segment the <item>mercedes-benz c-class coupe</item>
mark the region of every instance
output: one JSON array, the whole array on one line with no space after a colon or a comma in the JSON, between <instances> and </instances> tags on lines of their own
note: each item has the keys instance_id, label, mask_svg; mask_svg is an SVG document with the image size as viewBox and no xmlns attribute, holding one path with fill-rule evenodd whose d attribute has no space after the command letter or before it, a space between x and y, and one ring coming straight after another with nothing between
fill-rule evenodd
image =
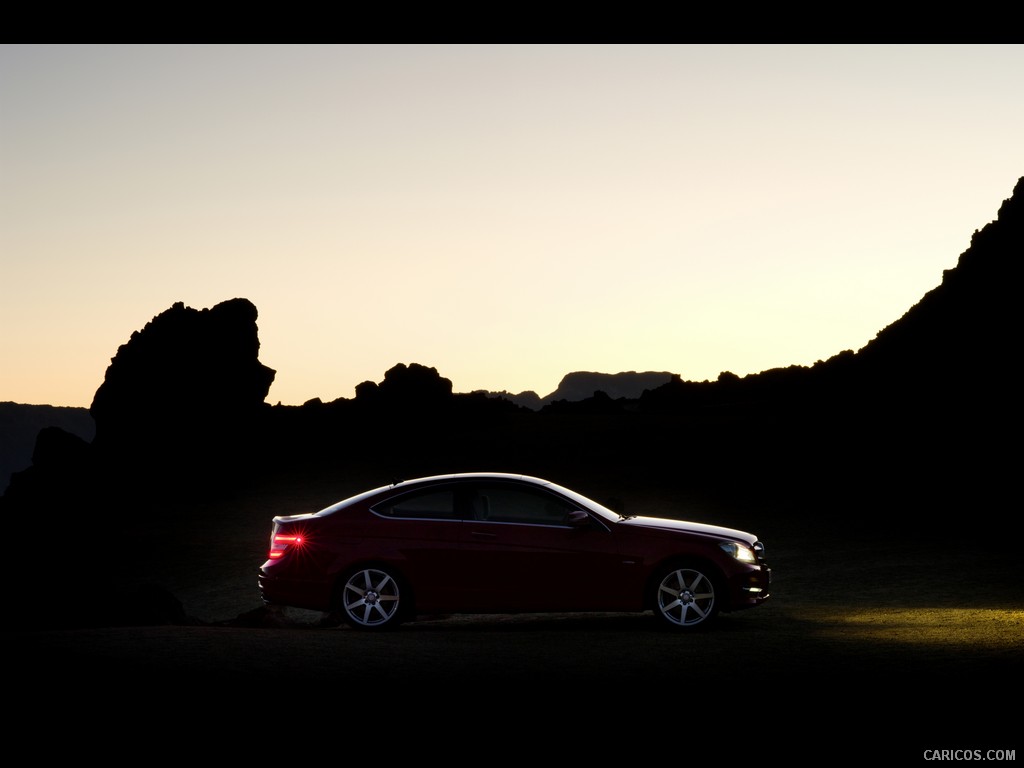
<instances>
[{"instance_id":1,"label":"mercedes-benz c-class coupe","mask_svg":"<svg viewBox=\"0 0 1024 768\"><path fill-rule=\"evenodd\" d=\"M367 491L313 513L274 517L267 559L259 569L258 583L264 603L335 613L356 630L384 630L421 615L471 613L612 612L652 612L664 626L685 631L705 627L717 614L758 606L769 598L771 578L763 544L752 534L728 528L661 517L620 514L572 490L542 479L503 473L463 473L408 480Z\"/></svg>"}]
</instances>

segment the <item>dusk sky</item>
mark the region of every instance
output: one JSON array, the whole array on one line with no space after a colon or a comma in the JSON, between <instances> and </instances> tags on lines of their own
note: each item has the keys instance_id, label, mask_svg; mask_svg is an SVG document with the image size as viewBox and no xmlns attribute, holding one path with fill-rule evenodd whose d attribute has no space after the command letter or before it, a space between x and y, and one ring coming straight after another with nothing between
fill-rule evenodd
<instances>
[{"instance_id":1,"label":"dusk sky","mask_svg":"<svg viewBox=\"0 0 1024 768\"><path fill-rule=\"evenodd\" d=\"M199 310L238 296L259 308L260 361L278 371L268 403L354 397L355 386L402 362L433 366L461 392L483 389L550 393L568 371L670 371L695 381L813 362L862 347L937 285L1024 174L1024 45L400 46L4 46L0 58L0 401L88 407L118 346L177 301Z\"/></svg>"}]
</instances>

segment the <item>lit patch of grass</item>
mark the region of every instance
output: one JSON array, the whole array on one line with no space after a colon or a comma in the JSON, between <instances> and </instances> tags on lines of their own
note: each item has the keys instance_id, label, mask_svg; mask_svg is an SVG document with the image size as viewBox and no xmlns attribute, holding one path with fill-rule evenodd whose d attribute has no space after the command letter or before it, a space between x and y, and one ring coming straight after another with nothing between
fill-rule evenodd
<instances>
[{"instance_id":1,"label":"lit patch of grass","mask_svg":"<svg viewBox=\"0 0 1024 768\"><path fill-rule=\"evenodd\" d=\"M831 639L861 640L924 645L968 645L976 648L982 646L991 648L1008 647L1024 648L1024 610L936 608L915 608L911 609L885 609L863 610L817 617L818 621L830 625L819 630L816 634Z\"/></svg>"}]
</instances>

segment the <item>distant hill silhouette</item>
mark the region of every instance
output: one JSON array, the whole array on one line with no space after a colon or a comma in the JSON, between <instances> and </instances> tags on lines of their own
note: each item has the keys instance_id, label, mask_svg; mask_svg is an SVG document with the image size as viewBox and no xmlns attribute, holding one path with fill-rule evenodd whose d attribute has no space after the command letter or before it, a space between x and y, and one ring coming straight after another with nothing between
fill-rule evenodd
<instances>
[{"instance_id":1,"label":"distant hill silhouette","mask_svg":"<svg viewBox=\"0 0 1024 768\"><path fill-rule=\"evenodd\" d=\"M532 391L527 391L516 394L505 392L487 392L487 396L504 398L520 406L536 410L556 401L577 401L589 398L599 391L616 400L621 398L634 399L639 398L645 390L653 389L670 381L674 374L667 372L638 372L602 373L581 371L567 374L563 377L555 391L542 398Z\"/></svg>"},{"instance_id":2,"label":"distant hill silhouette","mask_svg":"<svg viewBox=\"0 0 1024 768\"><path fill-rule=\"evenodd\" d=\"M95 435L95 424L88 410L83 408L0 402L0 493L6 490L11 474L28 468L32 462L32 455L40 430L49 427L57 427L90 443Z\"/></svg>"},{"instance_id":3,"label":"distant hill silhouette","mask_svg":"<svg viewBox=\"0 0 1024 768\"><path fill-rule=\"evenodd\" d=\"M1020 427L1012 355L1017 347L1015 264L1024 252L1024 176L990 223L974 233L969 247L933 290L859 351L845 350L812 366L789 366L743 377L724 371L716 381L690 382L673 373L569 374L539 410L484 392L457 394L436 369L417 363L398 363L378 382L362 382L351 399L272 407L265 402L275 372L260 362L256 306L240 297L200 311L175 303L119 348L89 409L97 427L92 441L50 424L37 437L31 467L15 473L0 502L0 512L44 521L51 581L41 579L22 604L46 606L59 593L70 623L87 623L107 564L110 590L116 590L116 560L90 559L92 591L78 616L67 592L101 509L106 550L146 535L146 511L153 506L225 495L257 475L333 477L342 468L357 466L368 482L444 472L490 469L532 474L566 482L600 479L634 487L655 483L735 499L783 499L865 527L884 526L895 542L921 526L948 525L960 515L982 510L1012 534L1020 515L1007 505L1016 468L1010 443ZM35 552L24 547L10 555L14 572L31 567Z\"/></svg>"}]
</instances>

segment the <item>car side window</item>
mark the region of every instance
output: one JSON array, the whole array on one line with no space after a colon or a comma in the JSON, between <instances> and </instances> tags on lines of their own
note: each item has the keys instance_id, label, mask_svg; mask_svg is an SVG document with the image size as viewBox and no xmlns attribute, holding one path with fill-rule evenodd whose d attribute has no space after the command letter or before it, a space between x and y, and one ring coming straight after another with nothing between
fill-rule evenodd
<instances>
[{"instance_id":1,"label":"car side window","mask_svg":"<svg viewBox=\"0 0 1024 768\"><path fill-rule=\"evenodd\" d=\"M373 507L373 511L381 516L395 518L453 520L457 518L455 510L455 500L454 493L450 490L443 490L417 494L412 493L384 502Z\"/></svg>"},{"instance_id":2,"label":"car side window","mask_svg":"<svg viewBox=\"0 0 1024 768\"><path fill-rule=\"evenodd\" d=\"M489 522L546 525L568 525L569 513L575 507L557 497L547 493L500 486L483 486L473 495L472 505L474 519Z\"/></svg>"}]
</instances>

